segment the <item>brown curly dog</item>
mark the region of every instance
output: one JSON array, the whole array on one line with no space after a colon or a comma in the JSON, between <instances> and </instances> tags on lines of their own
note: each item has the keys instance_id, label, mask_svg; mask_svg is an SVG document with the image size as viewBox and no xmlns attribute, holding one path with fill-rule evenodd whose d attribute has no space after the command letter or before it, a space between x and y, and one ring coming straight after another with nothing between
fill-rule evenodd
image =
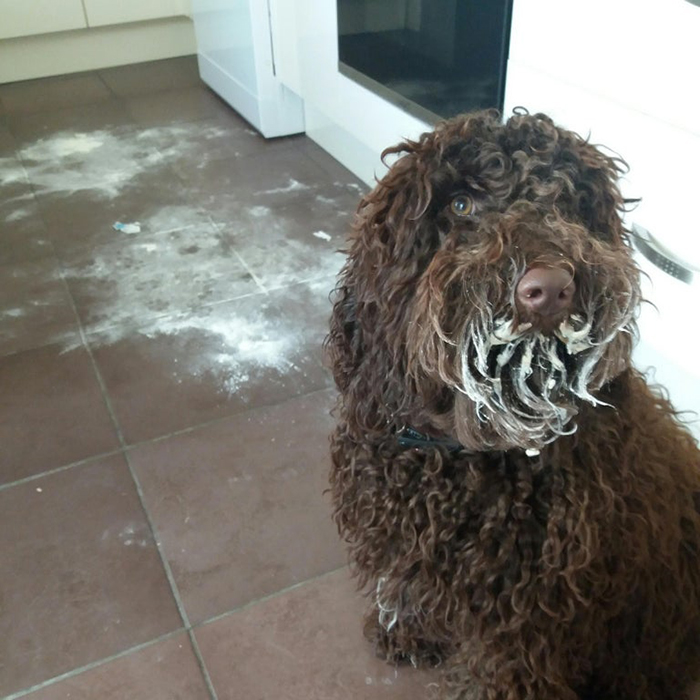
<instances>
[{"instance_id":1,"label":"brown curly dog","mask_svg":"<svg viewBox=\"0 0 700 700\"><path fill-rule=\"evenodd\" d=\"M376 188L361 201L337 289L327 346L340 396L332 445L331 489L338 528L348 544L353 570L372 601L364 629L380 655L393 662L443 666L441 697L487 700L681 700L700 672L700 453L668 401L651 391L630 361L641 288L621 216L625 204L616 183L625 165L543 115L517 112L504 125L498 113L487 110L440 123L432 132L384 151L398 158Z\"/></svg>"}]
</instances>

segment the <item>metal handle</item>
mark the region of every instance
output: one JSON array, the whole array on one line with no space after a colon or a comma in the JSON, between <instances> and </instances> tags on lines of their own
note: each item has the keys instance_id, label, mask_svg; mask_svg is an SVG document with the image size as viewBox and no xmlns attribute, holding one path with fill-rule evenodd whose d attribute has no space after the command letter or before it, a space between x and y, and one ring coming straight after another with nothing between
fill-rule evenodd
<instances>
[{"instance_id":1,"label":"metal handle","mask_svg":"<svg viewBox=\"0 0 700 700\"><path fill-rule=\"evenodd\" d=\"M695 275L694 272L677 261L672 259L660 249L649 232L636 224L632 227L633 238L634 244L638 251L654 265L671 276L687 284L693 284Z\"/></svg>"}]
</instances>

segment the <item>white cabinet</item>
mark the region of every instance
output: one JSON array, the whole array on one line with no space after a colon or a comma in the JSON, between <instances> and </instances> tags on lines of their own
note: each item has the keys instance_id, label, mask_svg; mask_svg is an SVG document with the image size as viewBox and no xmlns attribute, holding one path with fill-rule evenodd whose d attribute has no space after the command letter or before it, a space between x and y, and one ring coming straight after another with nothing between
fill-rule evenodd
<instances>
[{"instance_id":1,"label":"white cabinet","mask_svg":"<svg viewBox=\"0 0 700 700\"><path fill-rule=\"evenodd\" d=\"M277 22L277 33L272 25L271 10L279 10L279 6L271 6L260 0L193 0L193 16L197 40L200 77L218 94L267 138L304 132L303 103L287 84L297 85L295 32L293 26L282 26ZM282 82L275 64L288 62L289 66L283 70L288 82ZM291 17L284 13L278 17L283 22Z\"/></svg>"},{"instance_id":2,"label":"white cabinet","mask_svg":"<svg viewBox=\"0 0 700 700\"><path fill-rule=\"evenodd\" d=\"M4 39L84 28L87 26L84 12L81 0L0 0L0 39Z\"/></svg>"},{"instance_id":3,"label":"white cabinet","mask_svg":"<svg viewBox=\"0 0 700 700\"><path fill-rule=\"evenodd\" d=\"M87 16L89 26L94 27L162 18L189 14L189 3L185 0L83 0Z\"/></svg>"}]
</instances>

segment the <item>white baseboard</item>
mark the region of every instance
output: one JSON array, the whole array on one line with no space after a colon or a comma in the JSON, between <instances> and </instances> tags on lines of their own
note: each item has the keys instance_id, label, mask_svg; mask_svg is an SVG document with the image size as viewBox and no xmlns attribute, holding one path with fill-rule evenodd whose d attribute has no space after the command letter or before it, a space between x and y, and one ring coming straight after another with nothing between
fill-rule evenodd
<instances>
[{"instance_id":1,"label":"white baseboard","mask_svg":"<svg viewBox=\"0 0 700 700\"><path fill-rule=\"evenodd\" d=\"M0 83L4 83L96 69L193 54L197 52L193 23L189 17L175 17L165 19L133 23L0 40Z\"/></svg>"},{"instance_id":2,"label":"white baseboard","mask_svg":"<svg viewBox=\"0 0 700 700\"><path fill-rule=\"evenodd\" d=\"M315 142L359 178L370 188L375 187L377 180L386 172L386 168L380 161L380 151L374 149L342 126L334 121L306 101L305 108L306 130L307 136Z\"/></svg>"},{"instance_id":3,"label":"white baseboard","mask_svg":"<svg viewBox=\"0 0 700 700\"><path fill-rule=\"evenodd\" d=\"M302 100L282 84L274 85L271 96L254 94L243 82L216 63L208 56L200 52L198 56L200 75L203 81L208 85L264 136L270 138L304 132L304 117Z\"/></svg>"}]
</instances>

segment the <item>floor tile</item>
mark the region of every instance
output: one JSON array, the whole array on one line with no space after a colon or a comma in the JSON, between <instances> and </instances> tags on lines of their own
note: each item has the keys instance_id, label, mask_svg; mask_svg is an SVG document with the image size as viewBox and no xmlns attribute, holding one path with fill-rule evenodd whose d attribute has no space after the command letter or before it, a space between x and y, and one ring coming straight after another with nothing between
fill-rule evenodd
<instances>
[{"instance_id":1,"label":"floor tile","mask_svg":"<svg viewBox=\"0 0 700 700\"><path fill-rule=\"evenodd\" d=\"M210 697L189 640L185 634L180 634L131 653L27 695L27 700L124 700L206 700Z\"/></svg>"},{"instance_id":2,"label":"floor tile","mask_svg":"<svg viewBox=\"0 0 700 700\"><path fill-rule=\"evenodd\" d=\"M144 231L137 235L116 234L109 243L97 244L87 251L76 253L70 266L66 268L65 275L83 325L87 332L126 323L143 326L156 317L190 312L204 305L231 300L261 291L253 277L222 234L210 224L199 223L174 231L148 234Z\"/></svg>"},{"instance_id":3,"label":"floor tile","mask_svg":"<svg viewBox=\"0 0 700 700\"><path fill-rule=\"evenodd\" d=\"M20 160L12 155L0 156L0 224L2 231L0 235L0 264L19 261L32 260L48 256L53 253L53 248L29 180L26 169Z\"/></svg>"},{"instance_id":4,"label":"floor tile","mask_svg":"<svg viewBox=\"0 0 700 700\"><path fill-rule=\"evenodd\" d=\"M0 483L7 483L117 449L119 444L102 396L88 353L82 348L66 351L63 347L53 345L0 358L0 437Z\"/></svg>"},{"instance_id":5,"label":"floor tile","mask_svg":"<svg viewBox=\"0 0 700 700\"><path fill-rule=\"evenodd\" d=\"M347 562L326 497L332 382L321 352L331 310L328 297L344 257L339 254L364 185L304 135L265 139L200 80L195 55L0 86L0 552L5 577L0 577L0 697L16 693L36 700L206 698L210 696L162 567L166 558L186 609L206 644L220 697L417 698L414 678L375 662L360 633L361 602L343 576L316 580ZM144 488L138 492L121 449L125 441L129 460ZM349 635L328 642L338 619Z\"/></svg>"},{"instance_id":6,"label":"floor tile","mask_svg":"<svg viewBox=\"0 0 700 700\"><path fill-rule=\"evenodd\" d=\"M159 91L179 89L201 85L196 56L184 56L178 58L154 61L103 69L98 72L104 83L119 97L127 97L139 95L149 95Z\"/></svg>"},{"instance_id":7,"label":"floor tile","mask_svg":"<svg viewBox=\"0 0 700 700\"><path fill-rule=\"evenodd\" d=\"M41 138L48 138L56 134L66 131L70 131L82 133L97 130L107 130L135 123L121 99L112 98L102 102L75 107L70 107L27 114L9 113L6 118L7 125L20 147Z\"/></svg>"},{"instance_id":8,"label":"floor tile","mask_svg":"<svg viewBox=\"0 0 700 700\"><path fill-rule=\"evenodd\" d=\"M239 253L266 288L275 289L295 282L338 274L344 259L337 251L343 245L359 196L358 185L352 181L329 180L327 173L295 147L268 152L251 158L221 160L208 163L196 171L183 175L191 193L201 207L207 210L218 227L232 237Z\"/></svg>"},{"instance_id":9,"label":"floor tile","mask_svg":"<svg viewBox=\"0 0 700 700\"><path fill-rule=\"evenodd\" d=\"M264 700L281 696L288 700L422 700L431 697L429 685L437 680L437 673L405 667L395 668L374 657L370 645L364 641L361 631L361 619L364 602L343 570L196 629L196 637L220 700Z\"/></svg>"},{"instance_id":10,"label":"floor tile","mask_svg":"<svg viewBox=\"0 0 700 700\"><path fill-rule=\"evenodd\" d=\"M169 155L174 168L187 180L190 173L203 169L208 162L225 159L257 155L270 151L276 151L294 147L299 141L299 137L287 137L276 139L265 139L237 114L231 109L224 114L194 122L185 122L160 128L160 133L171 136L169 144L163 148Z\"/></svg>"},{"instance_id":11,"label":"floor tile","mask_svg":"<svg viewBox=\"0 0 700 700\"><path fill-rule=\"evenodd\" d=\"M362 188L354 178L350 177L345 181L329 182L328 172L304 153L300 144L307 140L293 141L293 149L283 142L278 142L285 147L272 147L254 158L234 159L214 161L207 166L181 174L189 186L201 194L203 204L217 208L232 215L239 206L253 207L268 206L273 208L294 202L325 204L324 197L334 200L336 212L352 213L359 199ZM312 218L315 213L313 206L306 211ZM335 198L329 195L335 191Z\"/></svg>"},{"instance_id":12,"label":"floor tile","mask_svg":"<svg viewBox=\"0 0 700 700\"><path fill-rule=\"evenodd\" d=\"M80 344L80 335L77 320L69 293L60 275L58 262L49 257L39 261L28 262L0 263L0 356L55 343L61 343L75 346Z\"/></svg>"},{"instance_id":13,"label":"floor tile","mask_svg":"<svg viewBox=\"0 0 700 700\"><path fill-rule=\"evenodd\" d=\"M93 182L92 186L81 191L46 191L37 193L37 200L57 254L68 266L79 263L85 252L123 240L128 247L134 240L129 234L115 229L115 224L138 224L139 231L145 234L173 231L196 225L209 224L209 216L191 200L185 187L176 174L166 166L161 165L150 170L134 173L132 177L116 184Z\"/></svg>"},{"instance_id":14,"label":"floor tile","mask_svg":"<svg viewBox=\"0 0 700 700\"><path fill-rule=\"evenodd\" d=\"M0 490L0 547L4 570L13 574L1 578L3 614L0 618L0 695L17 691L175 630L182 624L156 548L124 459L118 456Z\"/></svg>"},{"instance_id":15,"label":"floor tile","mask_svg":"<svg viewBox=\"0 0 700 700\"><path fill-rule=\"evenodd\" d=\"M232 109L221 98L203 84L183 89L125 98L125 103L132 117L140 124L148 126L160 126L180 122L186 122L207 119L226 114Z\"/></svg>"},{"instance_id":16,"label":"floor tile","mask_svg":"<svg viewBox=\"0 0 700 700\"><path fill-rule=\"evenodd\" d=\"M219 131L218 127L209 124L198 130L177 124L171 127L155 128L118 127L88 131L64 131L24 144L19 153L58 253L65 259L74 250L91 250L98 244L112 242L120 237L112 227L116 222L140 224L141 231L148 234L179 229L197 223L209 223L209 216L197 207L181 179L171 165L188 154L192 158L200 141Z\"/></svg>"},{"instance_id":17,"label":"floor tile","mask_svg":"<svg viewBox=\"0 0 700 700\"><path fill-rule=\"evenodd\" d=\"M49 111L103 102L112 98L111 92L97 74L93 73L80 74L16 82L0 85L0 98L7 114L26 114Z\"/></svg>"},{"instance_id":18,"label":"floor tile","mask_svg":"<svg viewBox=\"0 0 700 700\"><path fill-rule=\"evenodd\" d=\"M199 622L309 578L342 566L347 560L332 520L329 503L324 495L329 467L328 436L333 425L329 415L334 393L324 391L270 408L253 411L188 433L130 450L130 459L143 490L146 506L153 520L191 622Z\"/></svg>"},{"instance_id":19,"label":"floor tile","mask_svg":"<svg viewBox=\"0 0 700 700\"><path fill-rule=\"evenodd\" d=\"M15 155L17 145L15 140L6 124L6 121L2 115L2 109L0 105L0 157Z\"/></svg>"},{"instance_id":20,"label":"floor tile","mask_svg":"<svg viewBox=\"0 0 700 700\"><path fill-rule=\"evenodd\" d=\"M332 279L312 285L300 285L271 294L258 294L231 302L204 307L194 313L160 318L141 328L120 326L88 338L105 382L111 402L128 444L153 438L258 406L269 405L328 386L331 379L322 364L322 344L330 311L328 293Z\"/></svg>"}]
</instances>

